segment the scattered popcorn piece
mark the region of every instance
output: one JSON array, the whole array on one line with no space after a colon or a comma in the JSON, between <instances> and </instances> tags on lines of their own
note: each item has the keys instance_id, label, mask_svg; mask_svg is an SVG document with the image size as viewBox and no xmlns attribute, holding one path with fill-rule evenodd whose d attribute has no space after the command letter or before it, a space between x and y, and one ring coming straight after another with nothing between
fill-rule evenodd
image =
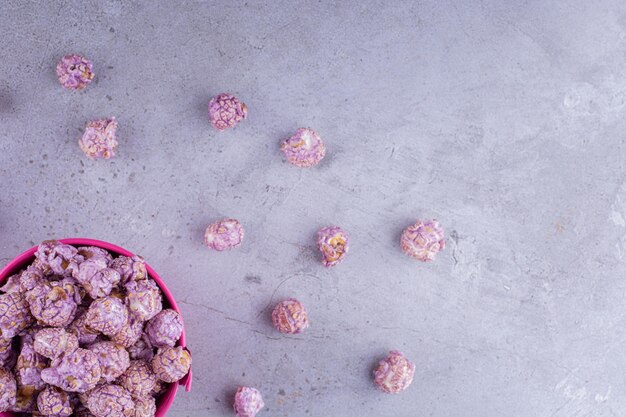
<instances>
[{"instance_id":1,"label":"scattered popcorn piece","mask_svg":"<svg viewBox=\"0 0 626 417\"><path fill-rule=\"evenodd\" d=\"M394 394L406 390L412 382L414 377L415 365L408 360L400 351L391 351L387 357L380 361L374 372L374 381L378 388L385 392Z\"/></svg>"},{"instance_id":2,"label":"scattered popcorn piece","mask_svg":"<svg viewBox=\"0 0 626 417\"><path fill-rule=\"evenodd\" d=\"M291 298L278 303L275 307L272 313L272 321L274 326L279 332L287 334L296 334L300 333L309 326L308 315L303 305L296 299Z\"/></svg>"},{"instance_id":3,"label":"scattered popcorn piece","mask_svg":"<svg viewBox=\"0 0 626 417\"><path fill-rule=\"evenodd\" d=\"M219 131L223 131L233 127L246 118L248 110L246 105L240 101L237 97L227 93L221 93L210 100L208 108L209 119L213 127Z\"/></svg>"},{"instance_id":4,"label":"scattered popcorn piece","mask_svg":"<svg viewBox=\"0 0 626 417\"><path fill-rule=\"evenodd\" d=\"M240 246L244 236L244 230L241 224L236 219L225 219L213 223L208 226L205 232L204 241L205 245L210 248L219 251L234 248Z\"/></svg>"},{"instance_id":5,"label":"scattered popcorn piece","mask_svg":"<svg viewBox=\"0 0 626 417\"><path fill-rule=\"evenodd\" d=\"M100 159L109 159L115 156L115 151L118 145L116 134L118 124L114 117L101 119L90 121L87 126L83 135L79 140L79 145L81 149L87 157L93 160Z\"/></svg>"},{"instance_id":6,"label":"scattered popcorn piece","mask_svg":"<svg viewBox=\"0 0 626 417\"><path fill-rule=\"evenodd\" d=\"M257 389L249 387L244 387L240 386L235 394L234 405L233 405L235 413L237 417L255 417L258 412L265 406L261 393Z\"/></svg>"},{"instance_id":7,"label":"scattered popcorn piece","mask_svg":"<svg viewBox=\"0 0 626 417\"><path fill-rule=\"evenodd\" d=\"M401 248L405 254L413 258L424 262L431 261L435 258L436 254L445 248L444 231L437 220L431 220L424 222L418 220L415 224L406 228L403 232L401 238Z\"/></svg>"},{"instance_id":8,"label":"scattered popcorn piece","mask_svg":"<svg viewBox=\"0 0 626 417\"><path fill-rule=\"evenodd\" d=\"M320 136L313 129L307 128L299 128L292 136L284 140L281 145L281 150L284 154L288 162L299 167L312 167L318 164L324 157L326 153L326 147Z\"/></svg>"},{"instance_id":9,"label":"scattered popcorn piece","mask_svg":"<svg viewBox=\"0 0 626 417\"><path fill-rule=\"evenodd\" d=\"M63 57L56 66L56 74L62 86L68 89L79 90L84 88L91 83L95 75L93 71L93 65L91 61L77 54L71 54Z\"/></svg>"},{"instance_id":10,"label":"scattered popcorn piece","mask_svg":"<svg viewBox=\"0 0 626 417\"><path fill-rule=\"evenodd\" d=\"M325 227L318 231L318 237L317 241L319 249L323 256L322 262L325 267L335 266L344 259L349 249L349 238L346 232L339 227L335 226L328 227Z\"/></svg>"}]
</instances>

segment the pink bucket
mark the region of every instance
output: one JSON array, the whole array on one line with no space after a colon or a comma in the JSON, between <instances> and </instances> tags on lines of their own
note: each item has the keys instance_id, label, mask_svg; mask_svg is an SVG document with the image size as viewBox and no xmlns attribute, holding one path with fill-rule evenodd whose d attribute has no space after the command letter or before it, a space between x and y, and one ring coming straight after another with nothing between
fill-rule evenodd
<instances>
[{"instance_id":1,"label":"pink bucket","mask_svg":"<svg viewBox=\"0 0 626 417\"><path fill-rule=\"evenodd\" d=\"M186 391L190 391L192 383L192 372L190 368L189 373L177 383L172 383L157 401L156 417L164 417L171 406L178 390L179 385L184 386ZM15 258L0 271L0 285L8 278L23 269L34 260L34 254L37 249L37 245ZM76 238L60 239L61 242L76 246L96 246L107 250L111 253L130 257L134 254L118 246L105 242L92 239ZM166 301L165 302L166 306L173 309L182 314L176 303L172 294L157 273L146 263L147 271L151 278L155 281L162 291ZM178 344L186 349L186 339L184 327ZM17 413L0 412L0 417L16 417Z\"/></svg>"}]
</instances>

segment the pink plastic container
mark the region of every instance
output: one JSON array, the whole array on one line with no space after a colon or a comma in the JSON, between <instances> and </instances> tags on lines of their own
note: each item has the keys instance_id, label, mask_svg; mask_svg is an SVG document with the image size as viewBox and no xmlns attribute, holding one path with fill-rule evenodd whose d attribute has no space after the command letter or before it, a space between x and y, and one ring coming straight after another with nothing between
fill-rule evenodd
<instances>
[{"instance_id":1,"label":"pink plastic container","mask_svg":"<svg viewBox=\"0 0 626 417\"><path fill-rule=\"evenodd\" d=\"M186 391L190 391L192 383L192 372L190 368L189 373L177 383L170 384L167 390L157 401L157 406L156 417L164 417L171 406L178 390L179 385L184 386ZM34 260L34 254L37 249L37 245L15 258L0 271L0 285L9 277L23 269ZM134 254L125 249L109 243L93 239L77 238L70 238L68 239L59 239L61 242L75 246L94 246L102 248L114 254L132 257ZM182 314L176 303L172 294L156 272L146 263L146 268L150 277L155 281L160 288L165 298L164 303L166 307L171 308ZM181 337L178 344L186 349L186 339L184 325ZM18 413L0 412L0 417L16 417Z\"/></svg>"}]
</instances>

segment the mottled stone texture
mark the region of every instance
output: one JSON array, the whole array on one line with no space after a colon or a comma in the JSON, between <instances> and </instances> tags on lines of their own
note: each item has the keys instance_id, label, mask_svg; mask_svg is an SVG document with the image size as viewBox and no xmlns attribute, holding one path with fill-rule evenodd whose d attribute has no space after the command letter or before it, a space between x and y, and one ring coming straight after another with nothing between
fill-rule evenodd
<instances>
[{"instance_id":1,"label":"mottled stone texture","mask_svg":"<svg viewBox=\"0 0 626 417\"><path fill-rule=\"evenodd\" d=\"M179 393L167 417L233 417L233 393L239 384L261 390L267 407L257 417L357 416L430 417L620 416L626 409L626 328L624 320L626 285L626 3L622 0L494 1L428 0L364 1L251 0L170 2L2 0L0 8L0 265L44 239L82 235L111 241L145 256L166 282L181 306L194 363L194 390ZM403 229L418 219L437 219L445 229L446 247L431 263L416 261L403 254L398 244ZM91 161L76 146L88 120L115 114L119 122L119 153L114 159ZM418 369L412 386L402 394L386 395L372 384L372 369L389 349L400 349ZM279 150L280 142L304 125L314 128L326 142L327 154L318 166L306 170L289 165ZM275 303L288 297L302 299L310 313L311 327L301 334L282 336L267 319ZM247 119L220 134L207 119L208 99L221 92L233 92L250 107ZM323 268L314 238L318 228L337 223L351 235L351 251L339 266ZM62 89L54 71L60 57L76 51L93 61L96 78L81 92ZM238 219L247 231L241 247L220 254L201 245L206 225L225 216Z\"/></svg>"}]
</instances>

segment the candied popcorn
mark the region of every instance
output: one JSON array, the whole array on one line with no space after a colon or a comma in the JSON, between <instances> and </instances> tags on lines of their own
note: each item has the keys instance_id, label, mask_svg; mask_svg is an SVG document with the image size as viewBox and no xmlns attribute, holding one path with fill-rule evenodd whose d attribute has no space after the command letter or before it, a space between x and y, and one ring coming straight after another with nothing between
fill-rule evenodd
<instances>
[{"instance_id":1,"label":"candied popcorn","mask_svg":"<svg viewBox=\"0 0 626 417\"><path fill-rule=\"evenodd\" d=\"M62 86L69 89L78 90L85 88L94 79L93 65L91 61L77 54L71 54L63 57L56 66L56 74Z\"/></svg>"},{"instance_id":2,"label":"candied popcorn","mask_svg":"<svg viewBox=\"0 0 626 417\"><path fill-rule=\"evenodd\" d=\"M121 280L120 274L115 270L107 267L107 258L99 256L88 259L79 264L78 267L74 270L73 277L87 291L91 298L100 298L109 295Z\"/></svg>"},{"instance_id":3,"label":"candied popcorn","mask_svg":"<svg viewBox=\"0 0 626 417\"><path fill-rule=\"evenodd\" d=\"M128 349L131 359L142 360L150 362L154 356L154 349L147 335L143 334L139 340L132 346Z\"/></svg>"},{"instance_id":4,"label":"candied popcorn","mask_svg":"<svg viewBox=\"0 0 626 417\"><path fill-rule=\"evenodd\" d=\"M138 281L147 278L147 272L145 262L140 256L129 257L121 256L114 259L109 266L111 268L119 272L121 276L121 284L124 285L131 281Z\"/></svg>"},{"instance_id":5,"label":"candied popcorn","mask_svg":"<svg viewBox=\"0 0 626 417\"><path fill-rule=\"evenodd\" d=\"M418 220L415 224L406 228L403 232L401 238L401 248L405 254L413 258L424 262L431 261L435 258L436 254L445 248L444 231L437 220L431 220L424 222Z\"/></svg>"},{"instance_id":6,"label":"candied popcorn","mask_svg":"<svg viewBox=\"0 0 626 417\"><path fill-rule=\"evenodd\" d=\"M44 369L41 373L41 377L44 382L58 387L66 391L75 392L85 392L94 388L101 378L101 371L98 358L94 353L85 349L79 348L73 352L62 356L53 362L49 368Z\"/></svg>"},{"instance_id":7,"label":"candied popcorn","mask_svg":"<svg viewBox=\"0 0 626 417\"><path fill-rule=\"evenodd\" d=\"M129 320L123 325L121 330L113 336L111 338L112 341L126 348L128 348L132 346L138 342L142 335L143 329L143 322L133 317L129 317Z\"/></svg>"},{"instance_id":8,"label":"candied popcorn","mask_svg":"<svg viewBox=\"0 0 626 417\"><path fill-rule=\"evenodd\" d=\"M263 399L259 390L249 387L244 387L240 386L235 394L234 405L233 405L235 413L237 417L255 417L258 412L265 406Z\"/></svg>"},{"instance_id":9,"label":"candied popcorn","mask_svg":"<svg viewBox=\"0 0 626 417\"><path fill-rule=\"evenodd\" d=\"M112 296L107 296L93 301L86 314L87 325L92 329L100 332L107 336L113 336L121 330L128 320L128 310L121 300Z\"/></svg>"},{"instance_id":10,"label":"candied popcorn","mask_svg":"<svg viewBox=\"0 0 626 417\"><path fill-rule=\"evenodd\" d=\"M180 338L182 333L183 327L182 319L179 313L171 309L167 309L162 311L153 318L147 323L145 331L148 336L150 341L153 346L158 348L165 347L173 347Z\"/></svg>"},{"instance_id":11,"label":"candied popcorn","mask_svg":"<svg viewBox=\"0 0 626 417\"><path fill-rule=\"evenodd\" d=\"M44 279L44 275L41 269L33 265L29 265L19 276L20 286L20 290L23 292L27 292L33 289L37 284L41 283Z\"/></svg>"},{"instance_id":12,"label":"candied popcorn","mask_svg":"<svg viewBox=\"0 0 626 417\"><path fill-rule=\"evenodd\" d=\"M335 266L344 259L349 249L349 238L345 231L339 227L333 226L325 227L318 231L318 246L323 256L322 262L325 267Z\"/></svg>"},{"instance_id":13,"label":"candied popcorn","mask_svg":"<svg viewBox=\"0 0 626 417\"><path fill-rule=\"evenodd\" d=\"M79 145L81 149L87 157L93 160L100 159L109 159L115 156L115 151L118 145L116 137L116 132L118 124L115 118L111 118L101 119L90 121L87 126L83 135L79 140Z\"/></svg>"},{"instance_id":14,"label":"candied popcorn","mask_svg":"<svg viewBox=\"0 0 626 417\"><path fill-rule=\"evenodd\" d=\"M150 396L145 396L143 397L134 398L135 405L133 417L154 417L156 413L156 402L154 398Z\"/></svg>"},{"instance_id":15,"label":"candied popcorn","mask_svg":"<svg viewBox=\"0 0 626 417\"><path fill-rule=\"evenodd\" d=\"M293 136L284 140L281 146L281 150L284 154L288 162L299 167L311 167L317 165L324 157L326 153L326 147L320 136L313 129L307 128L298 128Z\"/></svg>"},{"instance_id":16,"label":"candied popcorn","mask_svg":"<svg viewBox=\"0 0 626 417\"><path fill-rule=\"evenodd\" d=\"M37 331L34 336L34 350L41 355L50 359L55 359L63 354L70 353L77 349L79 346L79 341L76 335L69 332L62 328L48 328Z\"/></svg>"},{"instance_id":17,"label":"candied popcorn","mask_svg":"<svg viewBox=\"0 0 626 417\"><path fill-rule=\"evenodd\" d=\"M14 369L17 381L20 386L31 386L38 390L43 388L45 384L41 377L41 373L47 366L47 362L46 358L35 351L33 342L31 336L24 336L22 339L22 343L21 350Z\"/></svg>"},{"instance_id":18,"label":"candied popcorn","mask_svg":"<svg viewBox=\"0 0 626 417\"><path fill-rule=\"evenodd\" d=\"M2 338L7 339L11 339L33 323L33 318L29 309L29 304L22 294L17 292L12 292L0 295L0 333Z\"/></svg>"},{"instance_id":19,"label":"candied popcorn","mask_svg":"<svg viewBox=\"0 0 626 417\"><path fill-rule=\"evenodd\" d=\"M14 366L14 362L16 359L16 354L12 347L12 339L5 339L2 337L0 337L0 368L4 367L11 368Z\"/></svg>"},{"instance_id":20,"label":"candied popcorn","mask_svg":"<svg viewBox=\"0 0 626 417\"><path fill-rule=\"evenodd\" d=\"M233 248L240 246L244 236L244 230L241 224L236 219L226 219L212 223L208 226L205 232L204 240L204 244L208 247L215 250L220 251Z\"/></svg>"},{"instance_id":21,"label":"candied popcorn","mask_svg":"<svg viewBox=\"0 0 626 417\"><path fill-rule=\"evenodd\" d=\"M8 370L4 368L0 368L0 412L6 411L16 404L16 381L12 373Z\"/></svg>"},{"instance_id":22,"label":"candied popcorn","mask_svg":"<svg viewBox=\"0 0 626 417\"><path fill-rule=\"evenodd\" d=\"M74 247L54 240L49 240L41 243L35 253L35 257L39 260L41 266L46 269L50 269L54 274L61 275L71 275L72 270L76 267L77 263L76 255L78 250Z\"/></svg>"},{"instance_id":23,"label":"candied popcorn","mask_svg":"<svg viewBox=\"0 0 626 417\"><path fill-rule=\"evenodd\" d=\"M168 388L168 384L161 380L157 379L154 387L150 394L152 397L157 398L161 396Z\"/></svg>"},{"instance_id":24,"label":"candied popcorn","mask_svg":"<svg viewBox=\"0 0 626 417\"><path fill-rule=\"evenodd\" d=\"M137 398L149 396L155 386L157 379L149 363L142 361L134 360L119 379L118 384L127 389L134 398Z\"/></svg>"},{"instance_id":25,"label":"candied popcorn","mask_svg":"<svg viewBox=\"0 0 626 417\"><path fill-rule=\"evenodd\" d=\"M412 382L414 377L415 365L408 360L400 351L391 351L387 357L380 361L374 372L374 381L378 388L385 392L394 394L406 390Z\"/></svg>"},{"instance_id":26,"label":"candied popcorn","mask_svg":"<svg viewBox=\"0 0 626 417\"><path fill-rule=\"evenodd\" d=\"M47 386L37 397L37 407L40 413L46 416L65 417L72 415L73 408L70 402L70 396L65 392L56 387Z\"/></svg>"},{"instance_id":27,"label":"candied popcorn","mask_svg":"<svg viewBox=\"0 0 626 417\"><path fill-rule=\"evenodd\" d=\"M123 417L129 417L133 416L134 403L129 392L122 387L115 385L103 385L96 388L88 395L87 402L87 407L95 417L107 417L112 416Z\"/></svg>"},{"instance_id":28,"label":"candied popcorn","mask_svg":"<svg viewBox=\"0 0 626 417\"><path fill-rule=\"evenodd\" d=\"M68 326L68 331L76 335L80 345L86 345L91 344L95 342L98 336L98 332L89 328L86 315L87 309L86 307L79 307L75 316L75 320Z\"/></svg>"},{"instance_id":29,"label":"candied popcorn","mask_svg":"<svg viewBox=\"0 0 626 417\"><path fill-rule=\"evenodd\" d=\"M47 326L54 327L59 327L66 326L71 323L74 318L77 307L76 297L77 292L73 285L65 285L68 283L54 282L46 282L45 281L36 285L32 290L27 293L27 299L30 306L30 311L35 318L41 323Z\"/></svg>"},{"instance_id":30,"label":"candied popcorn","mask_svg":"<svg viewBox=\"0 0 626 417\"><path fill-rule=\"evenodd\" d=\"M189 353L181 347L179 346L173 348L169 347L161 349L152 360L152 367L155 374L159 379L165 382L172 383L177 381L184 377L189 371L191 364L191 357Z\"/></svg>"},{"instance_id":31,"label":"candied popcorn","mask_svg":"<svg viewBox=\"0 0 626 417\"><path fill-rule=\"evenodd\" d=\"M272 313L272 321L274 326L279 332L287 334L296 334L300 333L309 326L309 323L307 313L303 305L296 299L291 298L278 303L275 307Z\"/></svg>"},{"instance_id":32,"label":"candied popcorn","mask_svg":"<svg viewBox=\"0 0 626 417\"><path fill-rule=\"evenodd\" d=\"M88 350L95 354L99 363L101 371L101 378L108 383L112 382L126 371L130 364L130 358L128 353L124 347L109 341L103 341L89 346Z\"/></svg>"},{"instance_id":33,"label":"candied popcorn","mask_svg":"<svg viewBox=\"0 0 626 417\"><path fill-rule=\"evenodd\" d=\"M137 281L131 281L125 286L127 293L127 304L130 311L138 320L143 321L149 320L159 313L162 309L162 298L161 291L153 280L149 279L144 279Z\"/></svg>"},{"instance_id":34,"label":"candied popcorn","mask_svg":"<svg viewBox=\"0 0 626 417\"><path fill-rule=\"evenodd\" d=\"M209 119L213 127L219 131L223 131L236 125L241 121L246 118L248 109L246 105L240 101L237 97L227 93L221 93L210 100L208 108Z\"/></svg>"}]
</instances>

